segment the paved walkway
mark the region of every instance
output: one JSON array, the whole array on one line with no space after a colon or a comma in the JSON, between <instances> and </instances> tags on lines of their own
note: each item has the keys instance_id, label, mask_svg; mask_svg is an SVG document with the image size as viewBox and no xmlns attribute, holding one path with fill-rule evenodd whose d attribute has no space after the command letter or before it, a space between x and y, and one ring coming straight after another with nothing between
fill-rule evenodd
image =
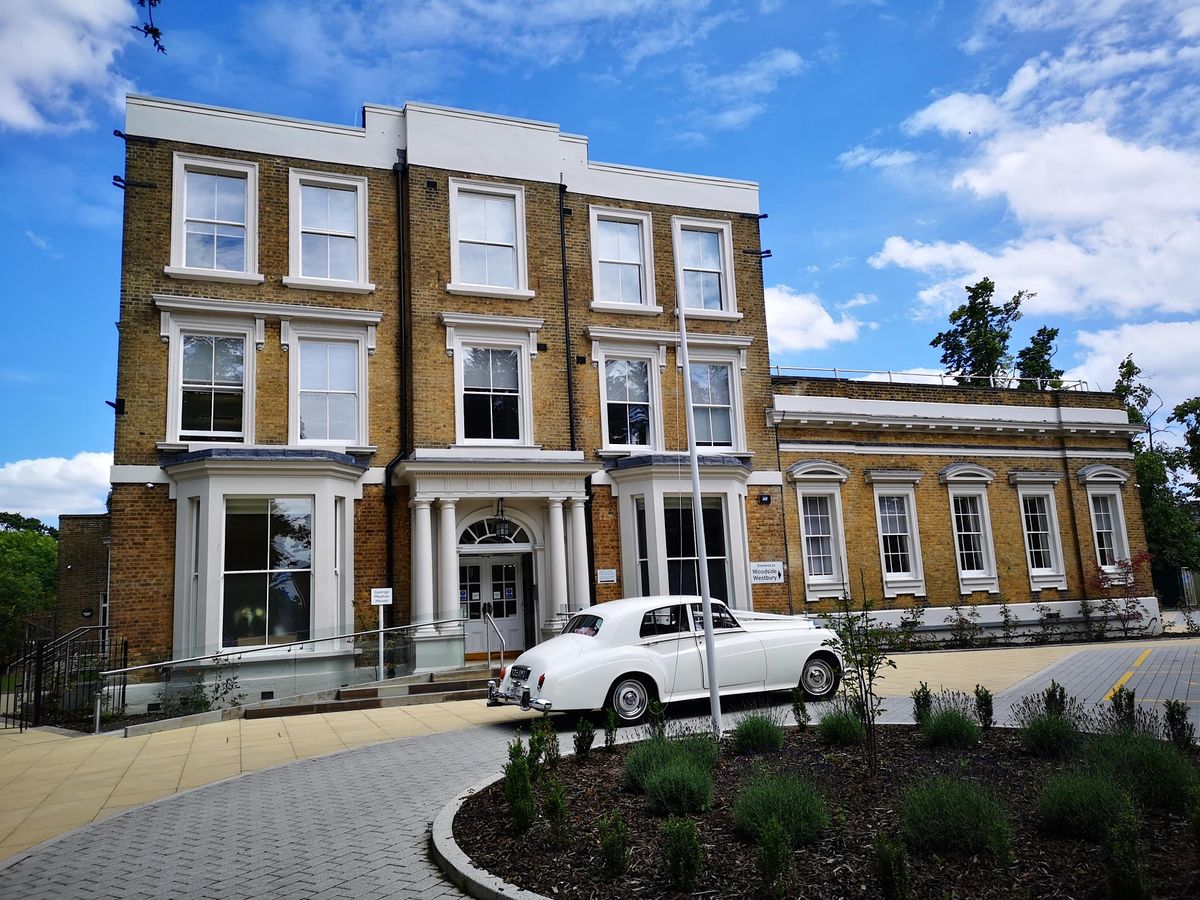
<instances>
[{"instance_id":1,"label":"paved walkway","mask_svg":"<svg viewBox=\"0 0 1200 900\"><path fill-rule=\"evenodd\" d=\"M137 897L222 898L303 897L462 897L433 868L426 851L426 828L441 806L466 786L499 769L515 720L529 716L511 708L487 710L480 701L301 717L216 723L136 738L66 736L45 731L0 737L0 836L0 898ZM1099 700L1121 677L1149 701L1182 692L1190 702L1200 640L1131 644L907 654L888 675L884 721L906 721L910 711L907 693L921 679L933 686L968 691L981 682L996 692L998 721L1015 700L1055 678L1087 701ZM92 823L23 854L23 848L86 822ZM703 715L703 703L680 708L679 716ZM729 705L744 708L758 705L757 699Z\"/></svg>"}]
</instances>

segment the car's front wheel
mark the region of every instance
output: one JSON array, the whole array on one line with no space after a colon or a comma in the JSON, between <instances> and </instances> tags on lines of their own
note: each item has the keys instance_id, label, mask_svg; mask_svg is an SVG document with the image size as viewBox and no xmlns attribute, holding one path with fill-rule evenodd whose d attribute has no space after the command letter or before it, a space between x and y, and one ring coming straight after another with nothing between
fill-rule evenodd
<instances>
[{"instance_id":1,"label":"car's front wheel","mask_svg":"<svg viewBox=\"0 0 1200 900\"><path fill-rule=\"evenodd\" d=\"M634 725L641 721L646 715L652 698L651 691L646 681L638 676L628 675L616 680L610 691L607 706L615 711L622 725Z\"/></svg>"},{"instance_id":2,"label":"car's front wheel","mask_svg":"<svg viewBox=\"0 0 1200 900\"><path fill-rule=\"evenodd\" d=\"M837 689L840 677L840 672L836 663L828 657L823 655L814 655L807 660L802 671L799 686L811 700L818 701L826 700L833 696Z\"/></svg>"}]
</instances>

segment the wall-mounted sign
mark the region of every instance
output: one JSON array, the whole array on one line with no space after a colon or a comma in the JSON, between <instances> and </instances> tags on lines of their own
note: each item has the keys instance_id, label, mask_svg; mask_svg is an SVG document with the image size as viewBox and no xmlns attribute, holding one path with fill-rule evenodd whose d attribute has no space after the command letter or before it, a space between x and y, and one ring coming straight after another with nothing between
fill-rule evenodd
<instances>
[{"instance_id":1,"label":"wall-mounted sign","mask_svg":"<svg viewBox=\"0 0 1200 900\"><path fill-rule=\"evenodd\" d=\"M752 584L772 584L783 583L784 579L783 563L779 561L771 562L750 562Z\"/></svg>"},{"instance_id":2,"label":"wall-mounted sign","mask_svg":"<svg viewBox=\"0 0 1200 900\"><path fill-rule=\"evenodd\" d=\"M598 569L596 573L598 584L617 584L617 573L616 569Z\"/></svg>"},{"instance_id":3,"label":"wall-mounted sign","mask_svg":"<svg viewBox=\"0 0 1200 900\"><path fill-rule=\"evenodd\" d=\"M371 604L374 606L383 606L392 605L393 599L393 588L371 588Z\"/></svg>"}]
</instances>

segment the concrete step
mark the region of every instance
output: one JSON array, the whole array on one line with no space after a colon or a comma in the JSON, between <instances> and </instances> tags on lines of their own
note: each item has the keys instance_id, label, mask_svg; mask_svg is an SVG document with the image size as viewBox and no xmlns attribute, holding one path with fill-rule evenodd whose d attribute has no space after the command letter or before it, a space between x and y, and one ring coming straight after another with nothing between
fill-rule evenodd
<instances>
[{"instance_id":1,"label":"concrete step","mask_svg":"<svg viewBox=\"0 0 1200 900\"><path fill-rule=\"evenodd\" d=\"M471 689L457 690L392 697L385 697L378 701L380 706L384 708L466 700L485 700L487 696L486 688L481 689Z\"/></svg>"},{"instance_id":2,"label":"concrete step","mask_svg":"<svg viewBox=\"0 0 1200 900\"><path fill-rule=\"evenodd\" d=\"M243 717L247 719L255 719L290 716L319 714L352 710L379 709L383 702L377 698L364 698L366 699L332 700L273 707L246 709Z\"/></svg>"}]
</instances>

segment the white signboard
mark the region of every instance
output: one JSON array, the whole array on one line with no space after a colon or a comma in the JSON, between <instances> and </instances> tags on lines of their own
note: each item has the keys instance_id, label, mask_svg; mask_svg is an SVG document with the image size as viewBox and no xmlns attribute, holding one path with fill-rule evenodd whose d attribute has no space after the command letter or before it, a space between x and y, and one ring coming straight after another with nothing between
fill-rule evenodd
<instances>
[{"instance_id":1,"label":"white signboard","mask_svg":"<svg viewBox=\"0 0 1200 900\"><path fill-rule=\"evenodd\" d=\"M613 584L617 583L617 571L614 569L597 569L597 584Z\"/></svg>"},{"instance_id":2,"label":"white signboard","mask_svg":"<svg viewBox=\"0 0 1200 900\"><path fill-rule=\"evenodd\" d=\"M392 605L393 599L393 588L371 588L371 604L374 606L385 606Z\"/></svg>"},{"instance_id":3,"label":"white signboard","mask_svg":"<svg viewBox=\"0 0 1200 900\"><path fill-rule=\"evenodd\" d=\"M751 578L752 584L774 584L783 583L784 579L783 563L779 561L772 562L751 562Z\"/></svg>"}]
</instances>

